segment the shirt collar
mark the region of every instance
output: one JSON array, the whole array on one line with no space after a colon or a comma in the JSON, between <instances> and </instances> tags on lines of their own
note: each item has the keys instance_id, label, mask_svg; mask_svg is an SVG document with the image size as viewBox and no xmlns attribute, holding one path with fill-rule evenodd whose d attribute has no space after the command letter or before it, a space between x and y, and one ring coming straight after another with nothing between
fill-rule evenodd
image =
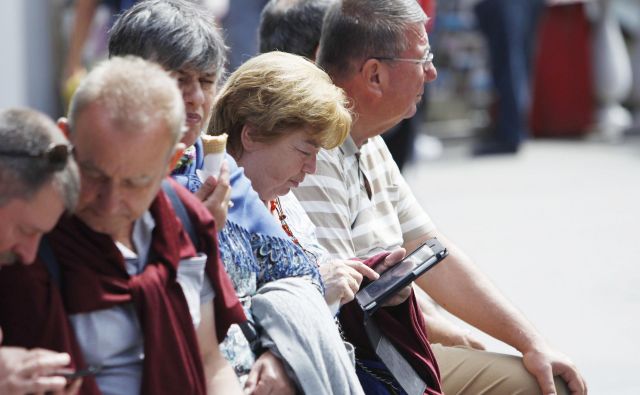
<instances>
[{"instance_id":1,"label":"shirt collar","mask_svg":"<svg viewBox=\"0 0 640 395\"><path fill-rule=\"evenodd\" d=\"M342 154L346 157L351 156L355 156L355 155L360 153L360 149L358 148L351 135L349 134L343 143L340 147L340 150ZM363 144L367 144L368 140L368 138Z\"/></svg>"}]
</instances>

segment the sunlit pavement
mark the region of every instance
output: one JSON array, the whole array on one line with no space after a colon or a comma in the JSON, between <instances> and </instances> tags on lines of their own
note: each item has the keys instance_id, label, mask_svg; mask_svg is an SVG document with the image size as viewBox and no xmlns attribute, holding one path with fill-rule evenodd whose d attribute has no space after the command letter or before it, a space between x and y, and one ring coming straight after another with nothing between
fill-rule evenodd
<instances>
[{"instance_id":1,"label":"sunlit pavement","mask_svg":"<svg viewBox=\"0 0 640 395\"><path fill-rule=\"evenodd\" d=\"M418 199L441 230L465 250L514 304L521 309L553 346L570 356L587 379L591 394L640 395L640 137L632 137L617 145L587 141L530 141L518 155L470 158L458 148L445 148L443 158L416 163L404 172ZM516 353L513 349L480 333L490 350Z\"/></svg>"}]
</instances>

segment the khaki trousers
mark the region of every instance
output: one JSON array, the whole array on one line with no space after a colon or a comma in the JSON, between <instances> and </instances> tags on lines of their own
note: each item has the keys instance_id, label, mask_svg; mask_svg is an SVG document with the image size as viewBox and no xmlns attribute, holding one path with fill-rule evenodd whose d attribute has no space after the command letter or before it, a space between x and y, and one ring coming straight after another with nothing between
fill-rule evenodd
<instances>
[{"instance_id":1,"label":"khaki trousers","mask_svg":"<svg viewBox=\"0 0 640 395\"><path fill-rule=\"evenodd\" d=\"M438 344L431 344L432 348L440 369L444 393L446 395L540 395L541 391L536 379L525 368L520 357L470 349L465 347L449 347ZM558 395L570 394L564 381L556 376L555 381Z\"/></svg>"}]
</instances>

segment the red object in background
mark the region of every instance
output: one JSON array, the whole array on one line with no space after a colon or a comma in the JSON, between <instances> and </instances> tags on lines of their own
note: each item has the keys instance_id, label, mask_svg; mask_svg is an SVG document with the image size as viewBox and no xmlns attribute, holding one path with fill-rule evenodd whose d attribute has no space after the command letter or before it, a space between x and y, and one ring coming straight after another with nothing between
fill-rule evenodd
<instances>
[{"instance_id":1,"label":"red object in background","mask_svg":"<svg viewBox=\"0 0 640 395\"><path fill-rule=\"evenodd\" d=\"M531 117L531 134L536 137L574 137L584 135L591 124L594 106L594 97L592 80L590 26L582 3L547 7L541 21L538 39L538 49L534 65L533 94Z\"/></svg>"},{"instance_id":2,"label":"red object in background","mask_svg":"<svg viewBox=\"0 0 640 395\"><path fill-rule=\"evenodd\" d=\"M435 20L436 10L436 0L418 0L418 2L429 18L429 20L427 24L427 32L431 31Z\"/></svg>"}]
</instances>

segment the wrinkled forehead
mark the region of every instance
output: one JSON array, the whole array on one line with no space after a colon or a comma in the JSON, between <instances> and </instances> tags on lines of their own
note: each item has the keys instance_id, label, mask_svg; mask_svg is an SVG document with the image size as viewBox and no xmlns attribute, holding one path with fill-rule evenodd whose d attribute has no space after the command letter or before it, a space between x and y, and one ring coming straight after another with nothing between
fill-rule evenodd
<instances>
[{"instance_id":1,"label":"wrinkled forehead","mask_svg":"<svg viewBox=\"0 0 640 395\"><path fill-rule=\"evenodd\" d=\"M429 46L429 41L425 26L424 24L414 24L407 27L405 37L408 42L416 44L422 46Z\"/></svg>"}]
</instances>

